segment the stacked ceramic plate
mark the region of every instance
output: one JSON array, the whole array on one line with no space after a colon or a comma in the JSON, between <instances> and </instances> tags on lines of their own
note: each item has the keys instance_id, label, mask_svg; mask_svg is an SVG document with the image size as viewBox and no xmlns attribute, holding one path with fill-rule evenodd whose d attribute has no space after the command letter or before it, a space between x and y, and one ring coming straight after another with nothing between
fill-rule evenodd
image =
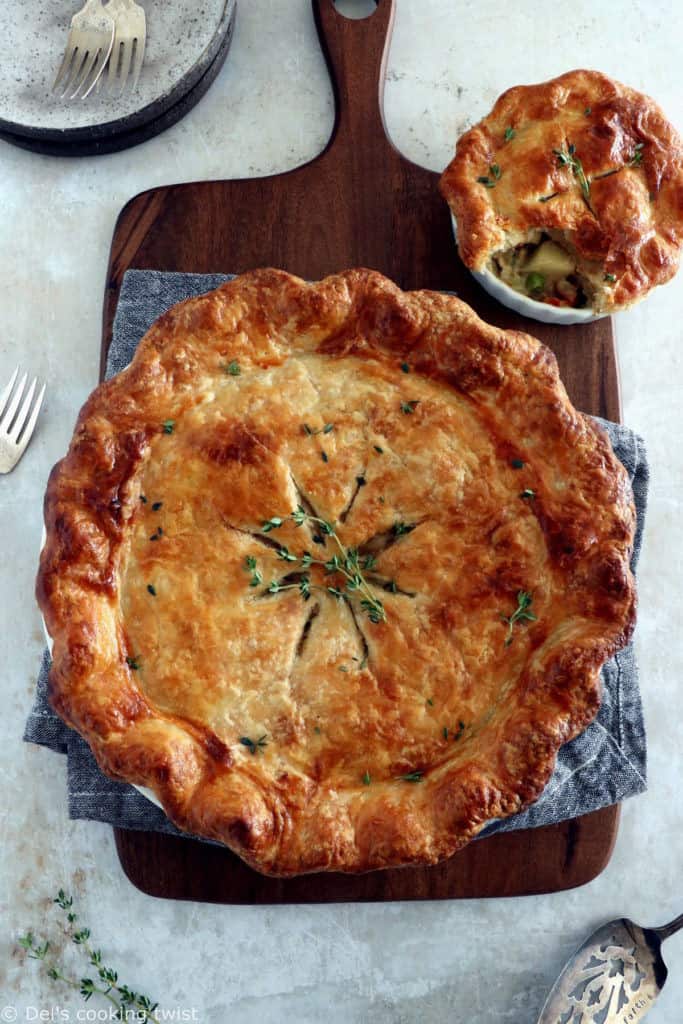
<instances>
[{"instance_id":1,"label":"stacked ceramic plate","mask_svg":"<svg viewBox=\"0 0 683 1024\"><path fill-rule=\"evenodd\" d=\"M225 62L232 36L236 7L236 0L143 0L147 23L147 40L144 66L136 89L113 94L104 86L84 100L64 101L50 91L63 54L71 18L82 6L82 0L42 1L28 4L23 0L2 0L0 7L0 32L4 54L0 67L0 139L28 149L59 155L88 155L115 152L151 138L182 118L201 99Z\"/></svg>"}]
</instances>

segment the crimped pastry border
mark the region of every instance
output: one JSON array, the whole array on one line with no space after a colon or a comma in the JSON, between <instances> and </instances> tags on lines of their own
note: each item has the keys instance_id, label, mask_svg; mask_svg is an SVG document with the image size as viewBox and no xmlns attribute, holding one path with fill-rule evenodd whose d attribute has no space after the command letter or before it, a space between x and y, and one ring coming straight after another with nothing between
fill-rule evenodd
<instances>
[{"instance_id":1,"label":"crimped pastry border","mask_svg":"<svg viewBox=\"0 0 683 1024\"><path fill-rule=\"evenodd\" d=\"M97 388L80 412L68 454L51 472L45 499L46 540L37 581L37 598L54 642L49 696L56 711L88 741L103 772L154 790L174 824L191 833L223 842L257 870L279 876L326 870L357 872L396 866L434 863L457 852L491 820L515 813L539 797L552 772L559 747L584 729L597 714L601 698L600 667L629 640L635 621L635 588L629 565L636 522L629 480L602 430L569 403L552 353L529 335L490 327L457 298L427 291L404 293L380 274L363 269L346 271L312 285L278 270L258 270L241 276L206 295L174 306L146 333L129 368ZM591 495L601 567L585 577L600 624L600 636L550 648L506 725L496 763L441 764L425 774L421 786L374 786L359 799L352 793L329 793L309 779L298 778L274 788L258 772L258 758L244 772L227 747L200 727L158 712L140 691L126 660L125 628L118 615L116 565L136 503L135 473L162 421L175 417L192 398L193 373L232 358L249 358L262 367L284 361L293 343L337 359L349 355L366 360L409 360L414 370L497 410L510 422L531 423L551 451L570 449L584 493ZM581 554L568 555L577 524L556 517L548 534L557 556L581 568Z\"/></svg>"}]
</instances>

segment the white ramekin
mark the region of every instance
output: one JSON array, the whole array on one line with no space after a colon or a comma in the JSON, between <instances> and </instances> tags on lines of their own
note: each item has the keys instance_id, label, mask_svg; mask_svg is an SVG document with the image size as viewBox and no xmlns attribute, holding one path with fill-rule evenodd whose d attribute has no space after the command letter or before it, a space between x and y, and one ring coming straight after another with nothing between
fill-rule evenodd
<instances>
[{"instance_id":1,"label":"white ramekin","mask_svg":"<svg viewBox=\"0 0 683 1024\"><path fill-rule=\"evenodd\" d=\"M561 325L583 324L595 321L609 315L606 313L596 313L590 309L577 309L553 306L546 303L536 301L518 292L504 282L491 271L471 271L472 275L486 292L502 304L523 316L547 323ZM451 212L451 219L455 241L457 246L457 226L455 218Z\"/></svg>"}]
</instances>

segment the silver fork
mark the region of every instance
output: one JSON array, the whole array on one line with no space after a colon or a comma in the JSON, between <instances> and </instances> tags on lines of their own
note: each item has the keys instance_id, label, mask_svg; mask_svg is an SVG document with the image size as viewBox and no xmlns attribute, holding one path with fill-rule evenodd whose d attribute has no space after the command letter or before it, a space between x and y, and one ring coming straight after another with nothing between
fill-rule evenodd
<instances>
[{"instance_id":1,"label":"silver fork","mask_svg":"<svg viewBox=\"0 0 683 1024\"><path fill-rule=\"evenodd\" d=\"M108 85L110 89L117 87L122 92L130 75L132 74L132 89L136 88L144 59L146 39L146 19L144 9L134 0L109 0L104 10L111 15L115 23L115 38L109 62Z\"/></svg>"},{"instance_id":2,"label":"silver fork","mask_svg":"<svg viewBox=\"0 0 683 1024\"><path fill-rule=\"evenodd\" d=\"M72 19L63 60L52 88L63 98L69 96L72 100L78 96L85 100L97 83L104 70L114 45L115 27L114 18L102 7L102 0L86 0L84 7Z\"/></svg>"},{"instance_id":3,"label":"silver fork","mask_svg":"<svg viewBox=\"0 0 683 1024\"><path fill-rule=\"evenodd\" d=\"M25 395L24 393L28 376L25 372L15 390L15 386L19 372L19 366L14 372L8 385L0 395L0 473L5 474L10 472L22 457L34 431L45 393L46 385L42 386L34 403L34 398L38 381L35 377Z\"/></svg>"}]
</instances>

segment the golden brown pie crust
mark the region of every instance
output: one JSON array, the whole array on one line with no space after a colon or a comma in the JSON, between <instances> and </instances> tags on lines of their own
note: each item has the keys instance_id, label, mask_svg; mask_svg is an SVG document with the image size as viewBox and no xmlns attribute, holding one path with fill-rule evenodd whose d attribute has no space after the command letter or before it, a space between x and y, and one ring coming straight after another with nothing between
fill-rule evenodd
<instances>
[{"instance_id":1,"label":"golden brown pie crust","mask_svg":"<svg viewBox=\"0 0 683 1024\"><path fill-rule=\"evenodd\" d=\"M533 229L567 232L579 256L601 263L605 274L594 303L596 310L617 311L641 299L655 286L667 282L677 271L683 239L683 142L654 100L597 72L577 69L542 84L512 87L497 100L490 114L459 139L454 158L441 176L440 187L457 221L459 253L469 269L484 270L491 256ZM590 183L590 208L570 167L561 165L554 151L567 151L572 144ZM500 168L500 176L490 188L476 179L490 177L491 165Z\"/></svg>"},{"instance_id":2,"label":"golden brown pie crust","mask_svg":"<svg viewBox=\"0 0 683 1024\"><path fill-rule=\"evenodd\" d=\"M600 707L600 665L627 642L635 621L635 593L629 563L635 526L630 483L601 428L571 407L551 352L530 336L488 326L455 297L429 292L404 293L379 273L353 269L311 285L281 271L261 269L171 309L148 331L128 369L96 389L80 413L69 452L51 473L45 501L46 540L36 591L54 645L49 697L58 713L87 740L106 774L153 789L178 827L223 842L261 872L284 875L323 870L358 871L444 859L472 839L488 821L517 812L539 796L553 769L558 748L586 727ZM337 531L347 549L377 537L376 590L386 609L386 621L372 624L354 597L338 599L324 589L339 580L312 569L313 597L306 603L296 588L268 595L265 585L291 570L275 548L331 552L290 520L266 536L263 521L294 509L303 496ZM535 620L507 625L521 590L532 594ZM246 557L255 556L264 585L251 587ZM266 737L255 753L242 742Z\"/></svg>"}]
</instances>

